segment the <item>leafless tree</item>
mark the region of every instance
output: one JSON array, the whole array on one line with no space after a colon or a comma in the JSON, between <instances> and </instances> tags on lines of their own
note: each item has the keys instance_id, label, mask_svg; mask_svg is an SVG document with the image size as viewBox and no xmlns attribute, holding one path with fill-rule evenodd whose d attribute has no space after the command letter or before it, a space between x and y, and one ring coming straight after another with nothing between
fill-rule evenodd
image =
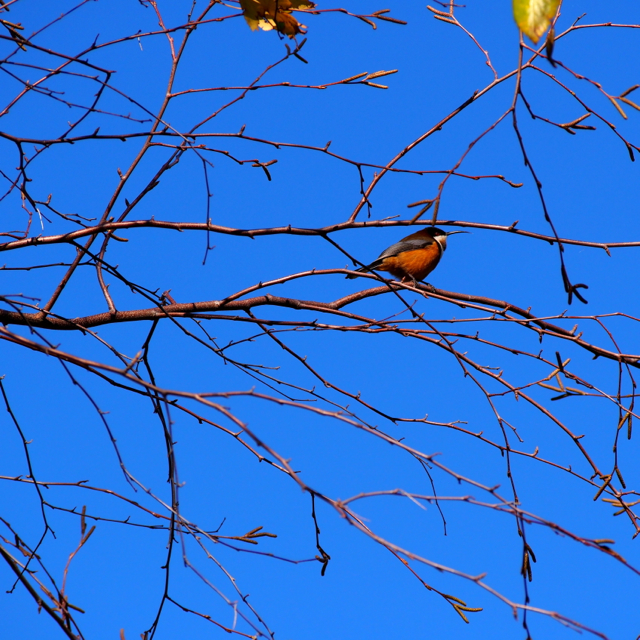
<instances>
[{"instance_id":1,"label":"leafless tree","mask_svg":"<svg viewBox=\"0 0 640 640\"><path fill-rule=\"evenodd\" d=\"M639 24L590 23L579 17L535 48L521 37L517 66L500 73L488 48L465 22L465 9L449 2L416 10L471 41L490 79L452 111L436 102L440 114L409 145L402 141L383 164L321 142L278 133L298 120L313 134L313 118L283 108L269 96L355 92L384 90L396 68L306 82L305 26L311 39L330 21L346 29L374 27L368 38L406 25L385 8L364 14L318 5L255 3L252 26L272 27L272 33L250 33L238 2L175 3L181 8L153 0L130 4L117 37L99 38L92 17L110 8L83 0L47 18L44 8L18 23L11 20L25 0L1 0L3 94L0 115L4 274L0 335L5 353L0 389L7 412L3 440L20 443L22 453L2 470L3 487L40 519L37 531L11 501L2 512L0 554L13 576L7 590L25 590L68 638L83 638L78 591L67 588L77 554L121 554L93 532L108 528L131 545L155 545L165 554L156 609L142 637L154 638L169 608L241 637L274 637L268 613L253 606L227 562L240 551L258 575L262 555L274 562L317 565L314 581L331 566L332 550L323 538L323 522L339 520L398 561L398 572L409 572L426 599L437 595L466 622L484 614L469 598L450 594L440 578L447 573L506 603L528 631L532 612L605 638L578 619L536 605L529 592L534 552L530 531L544 528L638 573L605 539L593 539L530 507L520 490L523 474L569 478L586 510L606 503L628 524L630 537L640 532L636 470L624 468L619 451L631 446L639 355L626 352L616 333L639 322L622 300L612 300L613 312L585 313L586 284L574 280L565 249L578 246L594 252L636 251L640 243L563 237L541 180L544 163L534 159L521 122L530 118L573 136L603 128L632 159L640 149L614 118L633 118L635 85L616 95L607 92L605 78L587 78L557 52L578 36L639 29ZM489 291L455 292L366 272L350 283L343 278L378 254L370 230L394 228L399 236L433 224L472 231L464 251L482 251L475 239L491 237L501 246L516 237L529 239L538 261L550 261L543 248L553 245L555 278L544 287L564 290L569 308L538 316L528 305L540 282L522 283L520 300L494 300ZM466 514L488 512L493 526L519 541L522 588L517 598L425 549L406 546L383 512L363 518L370 505L394 498L437 514L445 534L449 507L458 502ZM240 507L259 499L258 478L282 477L305 498L305 509L287 507L308 533L302 555L286 536L256 521L249 531L213 525L208 499L181 501L184 476L205 482L203 461L180 451L182 440L223 443L207 453L211 465L221 464L226 451L243 450L247 480L209 487L204 495ZM511 176L466 169L479 148L505 128L517 146L547 232L484 221L446 218L446 196L459 183L492 184L515 191L523 184ZM372 465L388 464L398 484L371 487L345 497L330 461L311 474L299 471L319 456L315 440L324 428L333 450L356 462L362 447L378 451ZM340 213L324 202L311 214L283 168L303 161L317 177L323 168L350 176L351 200ZM480 134L471 135L453 163L415 154L438 133L476 115L476 104L507 91L509 98ZM230 82L215 48L218 35L241 24L259 52L260 71L248 84ZM401 218L373 206L384 187L403 199L402 185L428 177L435 186ZM549 104L541 114L524 81L531 79L561 92L571 100L575 116L564 123ZM177 576L181 563L232 610L234 619L194 597ZM600 429L574 419L580 403L607 405L609 437L583 437ZM452 399L479 393L494 419L471 422ZM456 451L467 446L487 456L488 473L461 466ZM422 395L421 412L407 414L394 397L400 387ZM406 488L400 470L411 463L423 476L425 492ZM310 435L290 442L271 428L280 421ZM199 207L171 211L180 192L198 193ZM100 446L82 444L97 420L108 437ZM446 450L434 451L425 434L453 434ZM375 248L369 254L351 249L356 232ZM445 376L452 396L438 398L439 376ZM272 203L266 222L261 211L261 199ZM375 116L363 113L375 135ZM283 204L277 221L273 215L275 201ZM283 275L271 277L271 259ZM62 569L50 557L68 557ZM324 364L329 350L336 367Z\"/></svg>"}]
</instances>

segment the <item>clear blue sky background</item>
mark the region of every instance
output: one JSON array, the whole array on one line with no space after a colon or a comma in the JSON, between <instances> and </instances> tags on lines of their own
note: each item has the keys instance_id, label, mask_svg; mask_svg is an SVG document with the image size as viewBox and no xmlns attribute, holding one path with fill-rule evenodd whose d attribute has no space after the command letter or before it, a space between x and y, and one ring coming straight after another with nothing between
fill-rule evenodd
<instances>
[{"instance_id":1,"label":"clear blue sky background","mask_svg":"<svg viewBox=\"0 0 640 640\"><path fill-rule=\"evenodd\" d=\"M245 123L247 136L323 147L330 139L332 152L381 166L493 78L481 52L461 30L434 19L423 2L384 3L348 1L340 5L355 13L387 8L407 26L379 22L377 30L337 12L302 18L309 30L303 53L308 65L293 58L267 76L266 82L317 85L372 71L398 69L398 73L380 80L389 90L342 85L322 91L278 87L254 92L207 124L206 132L237 132ZM390 553L357 532L328 507L317 504L322 546L332 557L324 578L317 562L289 563L209 545L278 639L525 638L507 606L470 582L412 563L426 582L479 608L467 626L440 597L426 590ZM174 425L183 515L205 529L236 536L260 526L279 537L261 540L258 550L299 561L316 556L310 499L289 478L257 460L228 436L176 412ZM500 431L486 399L445 352L395 336L301 332L281 337L332 382L397 416L466 421L468 429L499 441ZM183 302L220 299L255 283L302 271L350 266L344 255L319 237L270 236L253 239L220 235L203 266L206 239L203 233L133 230L120 233L128 243L111 243L106 258L133 281ZM615 134L593 116L585 122L598 128L573 135L529 117L521 101L516 113L560 237L613 242L640 240L638 167ZM357 169L316 152L270 147L228 138L217 146L242 158L277 159L268 182L263 171L216 154L209 174L213 223L241 228L280 226L321 227L346 220L360 199ZM3 343L0 375L26 437L38 479L109 487L158 511L157 503L129 490L97 413L55 360ZM225 403L298 470L307 484L335 498L398 488L431 495L429 478L412 458L350 426L303 411L245 399ZM73 561L66 585L70 601L87 612L79 617L86 639L137 638L153 621L163 588L167 533L100 521L92 538ZM447 536L436 507L385 496L353 505L377 533L431 560L473 575L487 572L486 584L522 603L521 546L512 517L478 507L443 502ZM639 635L638 576L612 559L541 527L529 526L526 533L536 555L530 605L559 612L619 640ZM502 299L547 317L568 309L555 245L503 233L479 230L454 237L431 283L443 289ZM548 235L539 200L508 118L474 148L460 170L471 175L499 174L524 185L517 190L498 180L450 179L443 196L440 219L511 225ZM30 191L62 211L97 219L140 144L135 141L57 145L32 165ZM593 501L594 487L528 459L513 459L513 471L523 507L584 537L616 539L615 549L632 564L640 565L633 527L607 505ZM276 33L252 32L240 17L198 27L176 79L177 89L246 85L285 52ZM164 500L169 500L163 435L147 398L129 396L86 373L73 371L107 416L129 471ZM565 257L571 279L588 284L588 307L575 302L567 313L581 315L622 312L639 318L638 249L601 250L567 245ZM640 80L640 28L579 30L556 43L556 58L616 96ZM159 386L201 392L251 389L257 383L166 323L160 324L150 357ZM156 14L133 0L91 1L35 37L37 44L73 55L92 44L157 29ZM462 474L510 495L504 460L496 450L460 433L421 424L392 424L363 410L361 416ZM112 85L154 113L164 96L170 59L166 38L161 35L102 49L89 55L90 61L116 71ZM467 147L512 104L512 79L489 93L400 162L399 167L420 170L450 169ZM205 222L206 195L201 162L188 154L136 208L133 218ZM606 400L573 398L552 404L553 393L537 387L531 394L578 432L604 469L610 470L618 411ZM488 52L500 76L518 64L518 38L509 3L469 2L455 13ZM504 398L495 403L524 439L523 448L590 475L574 445L558 428L523 403ZM519 329L486 323L466 330L550 357L558 348L579 374L614 394L618 367ZM2 637L11 640L63 636L20 585L8 596L14 577L3 564L0 568ZM0 120L0 131L27 137L57 137L80 112L32 93ZM406 204L434 196L441 176L387 175L373 194L371 219L413 216ZM182 604L232 626L234 612L188 568L175 547L170 594ZM44 530L34 487L2 481L0 514L32 546ZM569 95L540 74L526 72L522 89L537 115L567 123L585 112ZM557 76L632 142L640 145L640 113L628 107L625 121L595 87L541 61L541 68ZM69 487L45 491L49 503L114 518L156 524L113 498ZM298 363L263 336L230 351L237 360L279 367L277 375L308 388L318 384ZM79 518L59 511L47 512L54 531L39 552L58 581L79 538ZM639 4L565 1L558 33L586 11L583 23L640 23ZM107 310L93 268L78 272L55 308L71 318ZM274 289L273 294L332 301L369 284L337 275L298 280ZM185 131L237 94L218 91L180 97L171 106L164 120ZM363 263L407 233L405 229L369 228L342 232L332 237ZM218 638L228 634L167 602L156 638ZM549 367L469 343L469 354L484 365L503 367L508 378L521 384L549 375ZM63 270L3 271L3 291L48 299ZM32 33L72 7L74 3L21 0L6 15ZM6 415L1 420L0 475L28 474L20 438ZM11 267L71 260L73 249L57 245L2 254L1 263ZM140 323L100 328L98 334L132 357L140 349L150 325ZM102 345L87 336L44 334L69 353L117 364ZM237 599L227 578L188 540L188 558L227 598ZM149 125L93 114L78 131L109 133L144 131ZM611 317L606 321L625 353L640 353L637 321ZM0 80L0 108L15 96L20 86L7 72L35 82L41 71L5 65ZM407 294L426 318L476 317L477 313ZM629 489L638 488L638 436L621 442L620 461ZM390 294L355 304L352 311L383 319L403 310ZM98 85L62 78L47 83L73 101L88 104ZM122 197L133 198L168 152L158 148L142 163ZM17 192L0 202L4 231L24 228L26 218ZM259 332L248 326L212 321L205 326L220 344ZM529 614L534 638L573 637L558 622ZM438 495L486 495L433 470ZM191 1L158 2L167 26L183 24ZM119 310L150 306L116 281L109 281ZM111 91L101 109L146 118L138 107ZM18 159L14 144L1 139L0 168L13 178ZM33 221L31 235L60 233L73 227L54 218L52 223ZM605 332L584 321L585 338L612 349ZM30 50L11 60L51 66L51 58ZM258 317L291 319L292 311L259 308ZM15 45L0 41L3 60ZM344 403L344 398L322 389L327 398Z\"/></svg>"}]
</instances>

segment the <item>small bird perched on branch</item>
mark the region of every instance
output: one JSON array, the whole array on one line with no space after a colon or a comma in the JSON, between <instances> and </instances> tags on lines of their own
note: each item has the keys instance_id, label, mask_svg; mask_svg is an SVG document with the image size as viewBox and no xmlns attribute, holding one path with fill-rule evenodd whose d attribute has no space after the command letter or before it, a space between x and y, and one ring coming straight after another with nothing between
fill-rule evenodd
<instances>
[{"instance_id":1,"label":"small bird perched on branch","mask_svg":"<svg viewBox=\"0 0 640 640\"><path fill-rule=\"evenodd\" d=\"M414 282L421 281L436 268L447 246L447 237L457 233L469 233L465 231L457 231L447 232L435 227L428 227L406 237L384 250L376 260L367 266L357 269L358 272L368 272L374 270L385 271L404 282ZM357 277L356 275L347 275L349 279Z\"/></svg>"}]
</instances>

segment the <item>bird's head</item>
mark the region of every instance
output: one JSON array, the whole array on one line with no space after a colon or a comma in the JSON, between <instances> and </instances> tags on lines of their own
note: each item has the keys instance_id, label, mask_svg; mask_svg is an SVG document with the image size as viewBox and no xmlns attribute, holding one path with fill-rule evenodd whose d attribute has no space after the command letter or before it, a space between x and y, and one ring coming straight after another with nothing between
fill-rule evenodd
<instances>
[{"instance_id":1,"label":"bird's head","mask_svg":"<svg viewBox=\"0 0 640 640\"><path fill-rule=\"evenodd\" d=\"M459 233L468 233L470 232L461 230L451 231L448 232L443 230L436 227L431 227L424 230L429 233L440 246L443 252L446 250L447 244L447 237Z\"/></svg>"}]
</instances>

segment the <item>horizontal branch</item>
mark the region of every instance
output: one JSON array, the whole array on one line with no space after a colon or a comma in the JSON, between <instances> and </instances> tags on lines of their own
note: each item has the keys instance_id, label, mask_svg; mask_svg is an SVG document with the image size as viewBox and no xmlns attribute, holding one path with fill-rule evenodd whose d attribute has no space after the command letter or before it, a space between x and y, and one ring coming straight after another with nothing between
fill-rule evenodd
<instances>
[{"instance_id":1,"label":"horizontal branch","mask_svg":"<svg viewBox=\"0 0 640 640\"><path fill-rule=\"evenodd\" d=\"M317 228L294 227L290 225L250 229L242 229L206 223L165 221L153 219L145 220L127 220L120 222L107 222L67 233L48 236L36 236L12 241L0 244L0 252L14 250L30 246L34 246L65 243L99 233L106 233L121 230L145 228L156 228L180 231L205 231L236 236L253 238L261 236L280 235L311 236L324 236L328 234L350 229L422 226L430 226L430 222L407 220L394 220L386 219L360 222L356 221L339 223ZM509 226L454 220L438 220L440 226L457 226L469 228L505 232L548 242L552 244L557 242L555 237L515 228L515 223ZM626 242L597 242L560 238L562 244L599 248L608 251L607 249L640 247L640 241Z\"/></svg>"},{"instance_id":2,"label":"horizontal branch","mask_svg":"<svg viewBox=\"0 0 640 640\"><path fill-rule=\"evenodd\" d=\"M393 291L418 291L423 294L447 302L454 302L463 307L477 305L493 307L501 317L511 312L524 319L517 323L549 336L568 340L598 357L602 357L635 367L640 369L640 355L623 354L607 350L581 339L581 333L576 334L576 328L569 330L539 318L527 310L502 300L430 288L425 285L412 286L402 283L388 282L383 286L359 291L331 302L310 301L267 294L243 299L233 299L233 296L220 300L169 304L141 309L108 312L69 319L44 312L27 313L0 309L0 322L4 325L16 325L55 330L80 330L117 323L147 321L155 321L165 318L185 318L202 317L202 314L223 311L248 311L256 307L273 306L305 311L336 314L346 318L376 324L377 320L342 311L342 308L361 300ZM316 270L295 274L296 278L317 275L327 275L355 273L344 269ZM358 274L362 277L379 280L376 275ZM275 283L262 283L254 288L261 288Z\"/></svg>"}]
</instances>

